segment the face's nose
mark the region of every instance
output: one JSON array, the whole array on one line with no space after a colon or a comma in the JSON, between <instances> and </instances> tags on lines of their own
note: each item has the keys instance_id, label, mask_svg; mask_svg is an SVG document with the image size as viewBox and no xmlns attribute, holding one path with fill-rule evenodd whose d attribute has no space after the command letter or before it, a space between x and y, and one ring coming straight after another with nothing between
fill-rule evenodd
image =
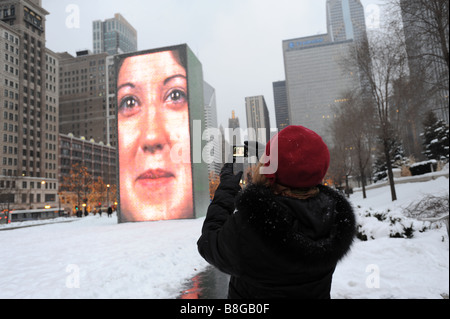
<instances>
[{"instance_id":1,"label":"face's nose","mask_svg":"<svg viewBox=\"0 0 450 319\"><path fill-rule=\"evenodd\" d=\"M163 151L165 147L170 147L170 137L169 133L166 128L166 120L161 107L157 106L151 106L146 108L144 118L141 124L143 126L141 132L141 138L140 147L144 153L155 154Z\"/></svg>"}]
</instances>

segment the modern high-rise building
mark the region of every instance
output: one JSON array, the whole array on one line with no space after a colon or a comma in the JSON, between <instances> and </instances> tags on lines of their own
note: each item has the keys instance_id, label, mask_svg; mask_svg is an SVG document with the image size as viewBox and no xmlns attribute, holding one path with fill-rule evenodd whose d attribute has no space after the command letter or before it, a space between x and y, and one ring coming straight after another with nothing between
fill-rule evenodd
<instances>
[{"instance_id":1,"label":"modern high-rise building","mask_svg":"<svg viewBox=\"0 0 450 319\"><path fill-rule=\"evenodd\" d=\"M43 208L48 205L55 207L57 202L59 185L58 180L59 159L58 134L58 114L59 110L58 91L58 56L45 47L46 17L49 13L43 8L40 0L1 0L0 5L0 75L1 107L0 126L1 133L0 142L0 206L7 202L10 209Z\"/></svg>"},{"instance_id":2,"label":"modern high-rise building","mask_svg":"<svg viewBox=\"0 0 450 319\"><path fill-rule=\"evenodd\" d=\"M93 50L94 54L106 52L110 55L112 55L137 51L137 32L131 24L120 14L116 13L113 18L103 21L99 20L93 21Z\"/></svg>"},{"instance_id":3,"label":"modern high-rise building","mask_svg":"<svg viewBox=\"0 0 450 319\"><path fill-rule=\"evenodd\" d=\"M117 140L115 111L116 107L115 94L116 90L115 81L115 69L113 55L137 51L137 32L122 15L117 13L113 18L103 21L99 20L93 21L93 53L88 50L77 52L75 57L67 53L60 53L61 59L61 88L61 116L60 129L62 134L72 134L116 147Z\"/></svg>"},{"instance_id":4,"label":"modern high-rise building","mask_svg":"<svg viewBox=\"0 0 450 319\"><path fill-rule=\"evenodd\" d=\"M204 81L203 88L204 99L205 109L205 121L206 129L211 129L212 131L209 135L211 139L207 143L205 147L205 152L207 155L208 169L210 173L213 172L218 176L223 165L221 150L221 142L222 136L221 134L217 134L219 131L218 127L217 114L216 95L215 90L211 85Z\"/></svg>"},{"instance_id":5,"label":"modern high-rise building","mask_svg":"<svg viewBox=\"0 0 450 319\"><path fill-rule=\"evenodd\" d=\"M239 119L235 114L235 113L234 109L232 112L232 116L228 121L228 127L229 133L228 140L231 145L242 145L240 144L244 142L241 139L241 135Z\"/></svg>"},{"instance_id":6,"label":"modern high-rise building","mask_svg":"<svg viewBox=\"0 0 450 319\"><path fill-rule=\"evenodd\" d=\"M266 145L270 138L270 121L268 109L265 101L264 96L260 95L261 96L245 97L246 113L247 121L248 135L249 141L256 141L260 143ZM256 135L255 137L254 132Z\"/></svg>"},{"instance_id":7,"label":"modern high-rise building","mask_svg":"<svg viewBox=\"0 0 450 319\"><path fill-rule=\"evenodd\" d=\"M278 81L273 83L274 105L275 114L276 118L276 125L278 130L282 130L284 128L289 125L289 116L287 96L286 89L286 81Z\"/></svg>"},{"instance_id":8,"label":"modern high-rise building","mask_svg":"<svg viewBox=\"0 0 450 319\"><path fill-rule=\"evenodd\" d=\"M327 28L332 42L338 42L352 39L356 41L360 41L366 37L366 25L363 5L361 4L360 0L327 0L326 6L327 10Z\"/></svg>"},{"instance_id":9,"label":"modern high-rise building","mask_svg":"<svg viewBox=\"0 0 450 319\"><path fill-rule=\"evenodd\" d=\"M102 142L109 145L110 138L108 134L109 130L108 125L109 121L106 121L109 107L107 89L108 74L107 61L108 53L91 54L89 51L79 51L75 57L66 52L59 54L60 60L59 74L60 78L60 134L67 134L71 133L75 136L83 137L89 140L93 139L97 142Z\"/></svg>"},{"instance_id":10,"label":"modern high-rise building","mask_svg":"<svg viewBox=\"0 0 450 319\"><path fill-rule=\"evenodd\" d=\"M445 56L442 47L440 43L446 38L448 48L449 31L448 25L442 35L443 38L438 38L434 35L435 21L430 20L428 25L419 17L423 16L432 15L423 1L413 0L400 0L402 16L403 31L405 36L406 49L408 56L408 65L412 77L424 81L423 93L427 98L424 104L424 111L432 109L439 118L449 123L449 78L448 65L445 65L444 59L438 58ZM445 25L445 17L441 22ZM421 123L417 123L419 128Z\"/></svg>"},{"instance_id":11,"label":"modern high-rise building","mask_svg":"<svg viewBox=\"0 0 450 319\"><path fill-rule=\"evenodd\" d=\"M317 132L330 146L332 142L331 133L328 128L335 116L334 108L339 106L343 99L343 95L348 91L361 87L360 74L357 69L351 71L344 67L342 62L344 58L354 46L355 42L366 37L363 7L359 0L327 0L327 25L328 33L288 40L283 40L283 48L286 82L286 91L289 114L289 122L293 125L302 125Z\"/></svg>"}]
</instances>

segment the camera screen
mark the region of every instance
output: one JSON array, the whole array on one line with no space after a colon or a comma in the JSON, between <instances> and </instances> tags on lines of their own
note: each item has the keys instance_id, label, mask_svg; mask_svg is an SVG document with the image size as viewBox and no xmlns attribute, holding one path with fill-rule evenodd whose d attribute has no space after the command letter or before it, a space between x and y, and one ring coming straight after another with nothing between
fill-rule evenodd
<instances>
[{"instance_id":1,"label":"camera screen","mask_svg":"<svg viewBox=\"0 0 450 319\"><path fill-rule=\"evenodd\" d=\"M233 156L236 157L244 157L246 156L245 151L245 147L243 146L234 146L233 149Z\"/></svg>"}]
</instances>

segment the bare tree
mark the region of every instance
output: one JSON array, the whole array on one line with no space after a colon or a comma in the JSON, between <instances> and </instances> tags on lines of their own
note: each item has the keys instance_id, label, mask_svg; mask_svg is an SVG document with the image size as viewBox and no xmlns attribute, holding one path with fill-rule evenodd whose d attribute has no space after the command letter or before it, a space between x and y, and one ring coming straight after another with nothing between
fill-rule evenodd
<instances>
[{"instance_id":1,"label":"bare tree","mask_svg":"<svg viewBox=\"0 0 450 319\"><path fill-rule=\"evenodd\" d=\"M345 190L348 195L348 177L352 174L354 166L353 163L352 158L349 154L350 150L346 143L345 139L343 132L340 128L336 128L332 127L334 134L334 141L333 146L330 150L330 156L333 160L330 162L330 166L327 175L326 179L331 179L333 182L335 187L342 190L342 186L345 182Z\"/></svg>"},{"instance_id":2,"label":"bare tree","mask_svg":"<svg viewBox=\"0 0 450 319\"><path fill-rule=\"evenodd\" d=\"M439 112L448 123L449 63L449 4L448 0L387 0L388 14L394 18L390 19L389 28L392 30L399 30L398 34L403 42L408 54L410 73L416 94L419 93L427 97L427 107Z\"/></svg>"},{"instance_id":3,"label":"bare tree","mask_svg":"<svg viewBox=\"0 0 450 319\"><path fill-rule=\"evenodd\" d=\"M393 122L395 120L396 108L392 99L396 80L407 78L407 57L406 52L402 43L398 41L398 36L394 33L386 32L381 29L372 32L367 40L363 40L355 44L354 49L350 51L349 55L345 60L344 64L350 67L357 67L360 73L361 78L364 79L361 98L365 101L372 101L374 106L377 132L377 137L381 143L385 159L390 186L392 201L397 199L392 169L391 152L392 142L397 136Z\"/></svg>"},{"instance_id":4,"label":"bare tree","mask_svg":"<svg viewBox=\"0 0 450 319\"><path fill-rule=\"evenodd\" d=\"M32 190L20 187L20 183L22 180L22 178L18 176L4 176L0 181L0 210L9 209L26 208L27 203L21 201L22 194L26 194L26 198L29 198L29 194Z\"/></svg>"},{"instance_id":5,"label":"bare tree","mask_svg":"<svg viewBox=\"0 0 450 319\"><path fill-rule=\"evenodd\" d=\"M86 167L83 166L78 163L73 164L69 175L63 178L63 182L61 186L61 189L68 198L71 198L70 193L74 194L76 198L76 206L80 207L81 201L86 202L88 201L88 194L90 194L92 189L92 184L94 183L94 179L92 177L89 173Z\"/></svg>"},{"instance_id":6,"label":"bare tree","mask_svg":"<svg viewBox=\"0 0 450 319\"><path fill-rule=\"evenodd\" d=\"M409 155L413 155L415 159L422 159L422 144L420 136L422 132L422 120L427 108L427 103L428 95L424 93L424 86L422 82L415 77L410 75L410 78L401 78L394 82L394 94L391 99L395 108L394 112L396 117L395 124L396 129L401 137L405 150Z\"/></svg>"},{"instance_id":7,"label":"bare tree","mask_svg":"<svg viewBox=\"0 0 450 319\"><path fill-rule=\"evenodd\" d=\"M344 102L335 111L336 116L332 126L336 133L334 135L337 139L345 141L344 152L350 157L349 161L353 164L355 172L359 174L362 186L363 198L366 198L366 185L367 169L371 161L372 149L374 142L373 133L374 135L374 112L373 105L367 100L362 100L360 92L349 92L343 97ZM336 140L335 142L340 143Z\"/></svg>"},{"instance_id":8,"label":"bare tree","mask_svg":"<svg viewBox=\"0 0 450 319\"><path fill-rule=\"evenodd\" d=\"M0 180L0 211L4 210L5 209L10 209L15 203L15 194L17 194L19 190L16 180L17 180L17 177L8 177L8 179L4 180Z\"/></svg>"},{"instance_id":9,"label":"bare tree","mask_svg":"<svg viewBox=\"0 0 450 319\"><path fill-rule=\"evenodd\" d=\"M449 0L389 0L390 6L401 8L402 20L404 25L407 42L409 39L408 33L422 47L418 50L409 56L413 59L430 59L446 66L447 74L447 82L448 80L448 73L450 68L449 55ZM426 46L423 42L427 42Z\"/></svg>"}]
</instances>

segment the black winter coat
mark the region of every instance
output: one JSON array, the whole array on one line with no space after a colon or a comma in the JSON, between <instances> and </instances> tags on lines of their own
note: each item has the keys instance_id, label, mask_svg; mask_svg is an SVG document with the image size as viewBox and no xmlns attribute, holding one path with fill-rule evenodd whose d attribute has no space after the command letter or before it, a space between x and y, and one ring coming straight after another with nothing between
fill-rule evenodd
<instances>
[{"instance_id":1,"label":"black winter coat","mask_svg":"<svg viewBox=\"0 0 450 319\"><path fill-rule=\"evenodd\" d=\"M203 258L223 272L231 275L229 286L228 297L232 299L244 298L249 299L263 298L267 299L284 298L329 298L333 273L337 263L349 250L355 234L355 219L352 207L342 195L328 187L319 185L320 193L315 197L302 200L276 195L267 187L255 185L250 185L240 192L240 187L229 181L221 182L209 207L202 231L202 235L198 241L198 249Z\"/></svg>"}]
</instances>

